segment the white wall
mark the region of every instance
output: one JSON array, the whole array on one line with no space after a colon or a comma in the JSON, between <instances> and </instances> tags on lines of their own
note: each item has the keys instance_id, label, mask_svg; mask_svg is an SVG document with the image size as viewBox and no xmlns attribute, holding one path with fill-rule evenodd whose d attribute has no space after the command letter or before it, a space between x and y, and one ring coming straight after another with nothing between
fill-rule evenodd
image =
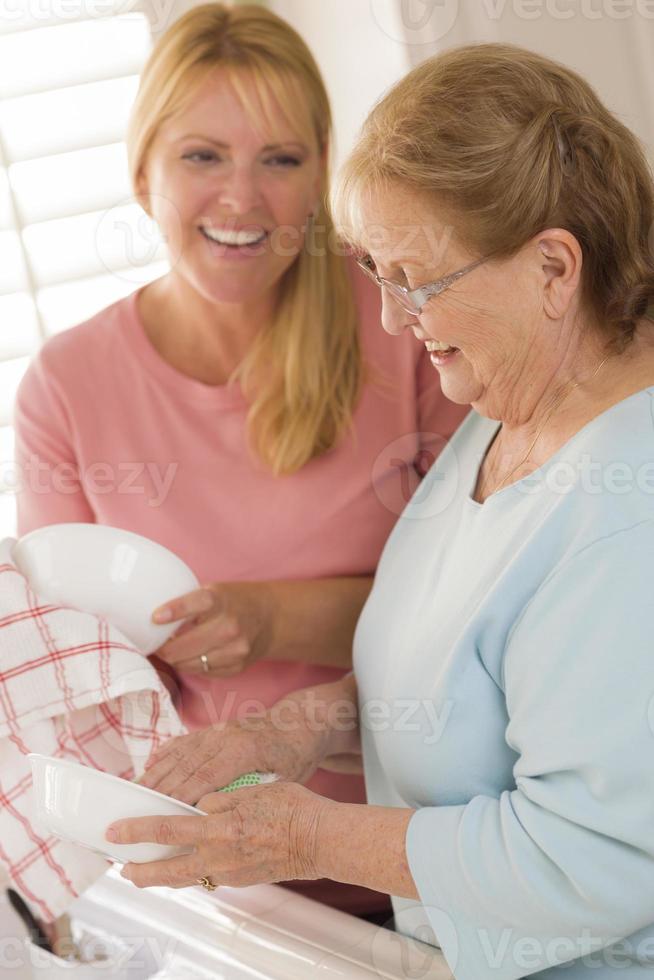
<instances>
[{"instance_id":1,"label":"white wall","mask_svg":"<svg viewBox=\"0 0 654 980\"><path fill-rule=\"evenodd\" d=\"M414 64L434 53L461 44L484 41L501 41L521 45L568 65L587 79L596 89L605 103L641 138L654 164L654 0L393 0L405 28L409 60ZM352 0L367 5L370 0Z\"/></svg>"},{"instance_id":2,"label":"white wall","mask_svg":"<svg viewBox=\"0 0 654 980\"><path fill-rule=\"evenodd\" d=\"M404 41L396 0L315 0L269 0L268 6L291 23L308 43L321 68L331 97L336 130L336 159L341 159L347 154L368 111L386 89L406 73L410 66L409 51Z\"/></svg>"}]
</instances>

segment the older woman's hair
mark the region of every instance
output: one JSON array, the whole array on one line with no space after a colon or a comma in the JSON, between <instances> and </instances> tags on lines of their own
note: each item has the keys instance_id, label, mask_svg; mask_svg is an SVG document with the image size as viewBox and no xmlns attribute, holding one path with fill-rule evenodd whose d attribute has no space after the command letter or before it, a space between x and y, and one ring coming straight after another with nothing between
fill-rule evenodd
<instances>
[{"instance_id":1,"label":"older woman's hair","mask_svg":"<svg viewBox=\"0 0 654 980\"><path fill-rule=\"evenodd\" d=\"M250 398L248 425L253 447L276 474L294 472L314 457L331 448L348 427L361 388L362 372L357 315L343 249L338 246L326 196L328 181L327 159L331 133L331 115L328 97L317 64L301 37L284 20L254 4L232 8L222 3L207 3L191 9L170 27L157 43L145 67L127 131L128 162L134 189L160 125L178 113L182 113L205 78L220 68L263 133L269 131L271 105L279 106L300 138L325 155L323 199L313 221L321 237L303 248L285 275L272 328L261 333L236 374ZM256 97L254 105L242 81L246 77L254 82Z\"/></svg>"},{"instance_id":2,"label":"older woman's hair","mask_svg":"<svg viewBox=\"0 0 654 980\"><path fill-rule=\"evenodd\" d=\"M582 303L609 333L608 342L620 351L632 338L638 318L654 316L654 188L651 171L637 138L602 103L590 85L572 70L524 49L505 44L482 44L458 48L423 62L390 90L368 117L356 147L343 168L334 202L336 214L345 234L356 243L361 229L357 217L364 194L395 181L432 197L450 218L458 239L472 254L510 257L539 232L552 226L566 229L577 238L583 254Z\"/></svg>"}]
</instances>

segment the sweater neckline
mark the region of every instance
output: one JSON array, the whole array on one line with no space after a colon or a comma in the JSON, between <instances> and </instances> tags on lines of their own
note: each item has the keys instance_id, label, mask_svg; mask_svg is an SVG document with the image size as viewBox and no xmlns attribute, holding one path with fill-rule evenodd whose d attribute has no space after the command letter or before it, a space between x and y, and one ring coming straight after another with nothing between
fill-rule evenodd
<instances>
[{"instance_id":1,"label":"sweater neckline","mask_svg":"<svg viewBox=\"0 0 654 980\"><path fill-rule=\"evenodd\" d=\"M546 478L550 470L557 466L569 461L574 463L576 453L580 444L610 419L620 414L625 408L648 394L654 403L654 388L651 384L635 391L609 406L587 422L564 443L557 451L535 470L526 476L506 486L492 494L482 503L474 499L473 495L478 481L479 473L485 457L500 428L501 422L480 416L476 416L487 424L480 431L475 464L469 474L468 484L465 496L467 505L478 512L487 511L501 500L515 500L517 494L532 495L546 485Z\"/></svg>"}]
</instances>

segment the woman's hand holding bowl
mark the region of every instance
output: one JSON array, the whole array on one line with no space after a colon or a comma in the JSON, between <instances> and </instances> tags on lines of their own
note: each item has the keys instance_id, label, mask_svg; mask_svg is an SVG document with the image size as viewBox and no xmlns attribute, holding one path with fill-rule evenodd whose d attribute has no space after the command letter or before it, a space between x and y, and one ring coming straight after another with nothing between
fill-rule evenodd
<instances>
[{"instance_id":1,"label":"woman's hand holding bowl","mask_svg":"<svg viewBox=\"0 0 654 980\"><path fill-rule=\"evenodd\" d=\"M140 888L156 885L177 888L195 885L207 878L212 885L224 884L234 887L302 878L307 879L321 877L318 867L319 828L322 812L333 803L294 782L281 782L251 787L228 793L214 793L202 798L197 805L206 815L167 818L153 817L136 818L115 823L107 831L107 838L120 843L143 841L174 843L194 847L194 852L176 858L144 864L126 864L121 874Z\"/></svg>"},{"instance_id":2,"label":"woman's hand holding bowl","mask_svg":"<svg viewBox=\"0 0 654 980\"><path fill-rule=\"evenodd\" d=\"M231 677L241 672L267 652L272 631L273 605L272 591L265 582L234 582L230 583L212 583L172 600L153 612L154 623L183 622L176 634L156 651L157 655L176 670L186 673L205 674L209 677Z\"/></svg>"}]
</instances>

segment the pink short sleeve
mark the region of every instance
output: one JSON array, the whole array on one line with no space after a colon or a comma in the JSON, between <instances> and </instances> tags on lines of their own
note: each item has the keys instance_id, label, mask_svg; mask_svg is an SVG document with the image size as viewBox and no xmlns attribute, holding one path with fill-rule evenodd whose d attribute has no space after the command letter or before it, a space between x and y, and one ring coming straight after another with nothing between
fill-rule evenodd
<instances>
[{"instance_id":1,"label":"pink short sleeve","mask_svg":"<svg viewBox=\"0 0 654 980\"><path fill-rule=\"evenodd\" d=\"M17 495L18 534L22 535L36 528L53 523L72 522L94 522L94 514L82 489L79 477L79 467L71 438L71 425L66 415L63 403L57 393L57 383L54 372L47 371L42 352L35 359L27 371L19 387L14 408L15 448L15 459L18 482Z\"/></svg>"}]
</instances>

